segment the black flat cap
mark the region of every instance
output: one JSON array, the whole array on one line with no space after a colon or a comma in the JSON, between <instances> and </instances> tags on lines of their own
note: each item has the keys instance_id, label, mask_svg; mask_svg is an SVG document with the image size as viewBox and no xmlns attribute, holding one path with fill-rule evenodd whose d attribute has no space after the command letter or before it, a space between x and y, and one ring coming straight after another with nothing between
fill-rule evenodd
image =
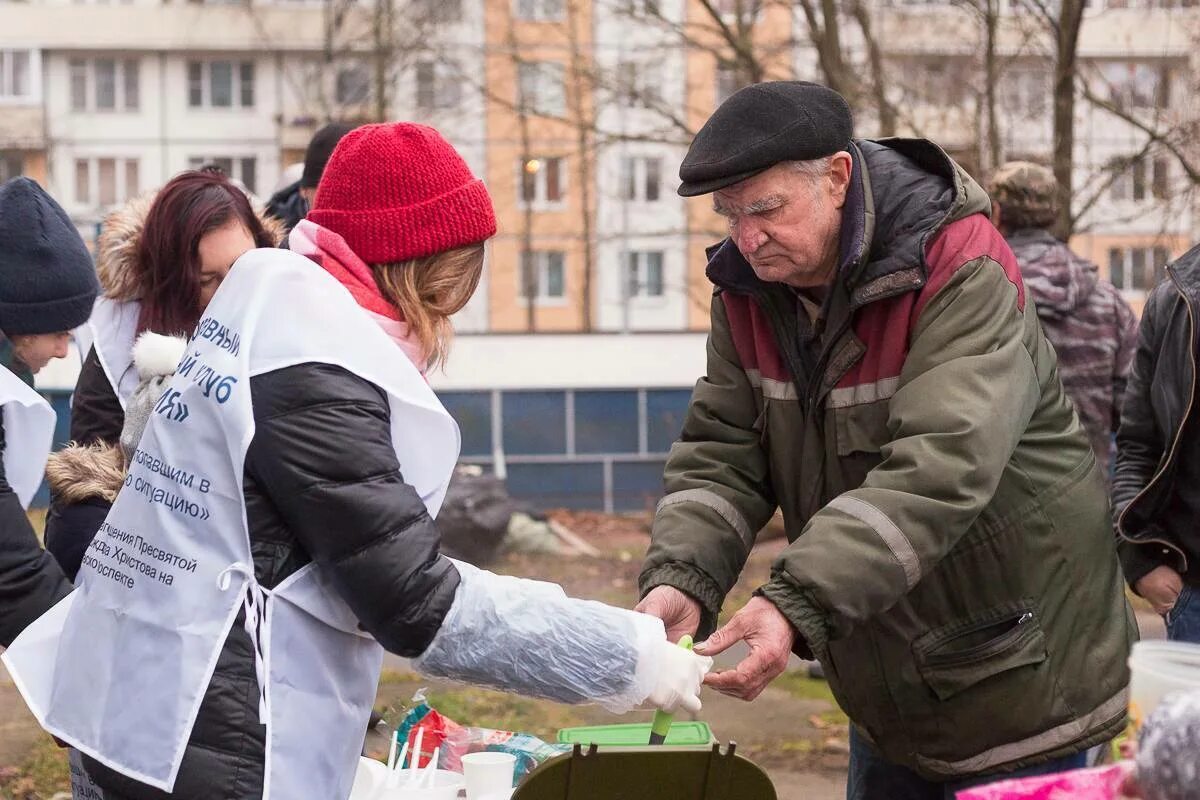
<instances>
[{"instance_id":1,"label":"black flat cap","mask_svg":"<svg viewBox=\"0 0 1200 800\"><path fill-rule=\"evenodd\" d=\"M712 115L695 137L681 165L679 196L690 197L710 193L752 177L781 162L811 160L831 155L848 147L853 135L853 123L849 105L839 93L815 83L800 81L776 81L750 85L734 93Z\"/></svg>"}]
</instances>

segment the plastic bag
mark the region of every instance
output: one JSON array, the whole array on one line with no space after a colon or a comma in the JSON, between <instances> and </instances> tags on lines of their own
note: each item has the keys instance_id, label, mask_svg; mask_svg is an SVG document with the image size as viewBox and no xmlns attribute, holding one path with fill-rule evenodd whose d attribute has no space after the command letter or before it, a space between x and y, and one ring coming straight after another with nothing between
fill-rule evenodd
<instances>
[{"instance_id":1,"label":"plastic bag","mask_svg":"<svg viewBox=\"0 0 1200 800\"><path fill-rule=\"evenodd\" d=\"M465 728L457 725L452 729L447 729L442 752L442 762L447 770L462 771L461 758L469 753L491 751L512 754L516 759L514 775L518 781L548 758L572 751L572 746L564 744L551 744L529 734L475 727Z\"/></svg>"},{"instance_id":2,"label":"plastic bag","mask_svg":"<svg viewBox=\"0 0 1200 800\"><path fill-rule=\"evenodd\" d=\"M1139 734L1137 761L1138 781L1143 797L1147 800L1197 800L1200 796L1200 691L1188 691L1169 694L1146 720Z\"/></svg>"},{"instance_id":3,"label":"plastic bag","mask_svg":"<svg viewBox=\"0 0 1200 800\"><path fill-rule=\"evenodd\" d=\"M958 792L956 796L957 800L1060 800L1067 797L1073 800L1118 800L1123 797L1121 787L1132 766L1127 762L1099 768L1070 771L1058 774L1005 780L995 783Z\"/></svg>"},{"instance_id":4,"label":"plastic bag","mask_svg":"<svg viewBox=\"0 0 1200 800\"><path fill-rule=\"evenodd\" d=\"M666 640L662 622L654 617L590 601L568 598L559 585L490 573L451 559L462 577L455 599L437 635L423 654L412 663L423 674L571 704L595 701L614 713L623 713L641 704L654 687L654 649Z\"/></svg>"}]
</instances>

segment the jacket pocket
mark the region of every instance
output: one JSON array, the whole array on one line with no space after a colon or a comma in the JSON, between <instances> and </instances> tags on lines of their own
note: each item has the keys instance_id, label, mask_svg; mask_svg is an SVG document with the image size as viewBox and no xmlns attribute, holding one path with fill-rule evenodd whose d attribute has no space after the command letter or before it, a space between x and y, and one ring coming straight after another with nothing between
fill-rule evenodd
<instances>
[{"instance_id":1,"label":"jacket pocket","mask_svg":"<svg viewBox=\"0 0 1200 800\"><path fill-rule=\"evenodd\" d=\"M857 454L878 454L884 444L889 440L888 421L889 408L887 399L881 401L831 409L834 417L837 454L841 457Z\"/></svg>"},{"instance_id":2,"label":"jacket pocket","mask_svg":"<svg viewBox=\"0 0 1200 800\"><path fill-rule=\"evenodd\" d=\"M945 701L987 679L1018 668L1043 663L1048 657L1045 637L1031 605L1015 609L1010 607L989 612L981 619L965 624L952 625L931 632L918 639L914 645L918 669L924 681L940 700Z\"/></svg>"}]
</instances>

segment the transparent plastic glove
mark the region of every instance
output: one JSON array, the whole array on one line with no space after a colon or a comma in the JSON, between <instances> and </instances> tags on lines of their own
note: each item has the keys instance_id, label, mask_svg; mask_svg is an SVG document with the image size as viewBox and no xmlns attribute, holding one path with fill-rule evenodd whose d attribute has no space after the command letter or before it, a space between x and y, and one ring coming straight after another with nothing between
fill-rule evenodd
<instances>
[{"instance_id":1,"label":"transparent plastic glove","mask_svg":"<svg viewBox=\"0 0 1200 800\"><path fill-rule=\"evenodd\" d=\"M698 655L675 644L664 641L657 644L649 655L658 662L653 670L654 683L645 705L656 707L668 713L681 709L694 714L699 712L702 706L699 696L704 677L714 664L712 658Z\"/></svg>"}]
</instances>

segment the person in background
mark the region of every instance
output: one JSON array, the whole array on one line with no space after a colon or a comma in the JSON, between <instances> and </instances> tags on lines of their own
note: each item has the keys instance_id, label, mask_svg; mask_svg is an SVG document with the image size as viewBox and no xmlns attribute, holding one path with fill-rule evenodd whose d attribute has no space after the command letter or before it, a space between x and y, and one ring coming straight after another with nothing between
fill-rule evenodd
<instances>
[{"instance_id":1,"label":"person in background","mask_svg":"<svg viewBox=\"0 0 1200 800\"><path fill-rule=\"evenodd\" d=\"M993 222L1003 235L1018 262L1026 288L1034 302L1044 331L1058 355L1058 373L1089 437L1105 476L1110 475L1111 453L1137 337L1137 317L1113 285L1099 277L1096 265L1076 255L1065 242L1058 240L1051 231L1057 216L1057 183L1051 169L1029 162L1014 160L997 168L989 185Z\"/></svg>"},{"instance_id":2,"label":"person in background","mask_svg":"<svg viewBox=\"0 0 1200 800\"><path fill-rule=\"evenodd\" d=\"M1132 369L1129 376L1117 439L1117 453L1112 485L1112 497L1120 552L1128 585L1165 618L1168 636L1173 640L1200 643L1200 520L1200 432L1196 419L1197 320L1200 316L1200 247L1193 248L1167 267L1167 277L1151 291L1143 311Z\"/></svg>"},{"instance_id":3,"label":"person in background","mask_svg":"<svg viewBox=\"0 0 1200 800\"><path fill-rule=\"evenodd\" d=\"M311 139L306 151L302 172L298 180L276 191L269 200L266 207L267 213L280 221L288 232L307 215L314 199L317 187L330 156L339 141L345 134L354 129L354 125L343 123L330 123L318 130Z\"/></svg>"},{"instance_id":4,"label":"person in background","mask_svg":"<svg viewBox=\"0 0 1200 800\"><path fill-rule=\"evenodd\" d=\"M33 376L52 359L67 356L71 330L85 323L100 290L90 256L76 229L62 208L34 181L20 176L0 185L0 647L7 647L26 625L69 592L72 586L53 557L41 547L25 511L42 480L43 467L50 451L55 421L54 411L33 388Z\"/></svg>"},{"instance_id":5,"label":"person in background","mask_svg":"<svg viewBox=\"0 0 1200 800\"><path fill-rule=\"evenodd\" d=\"M96 262L103 294L96 304L88 325L94 341L83 362L73 396L70 429L71 445L51 456L48 471L53 495L46 530L46 545L73 580L84 553L108 511L124 473L119 445L127 408L142 378L134 361L134 342L146 331L166 337L189 336L219 284L219 273L231 263L230 249L239 246L243 231L259 247L276 247L284 232L274 219L255 214L246 195L217 170L197 170L180 173L152 197L137 198L106 217L100 233Z\"/></svg>"}]
</instances>

